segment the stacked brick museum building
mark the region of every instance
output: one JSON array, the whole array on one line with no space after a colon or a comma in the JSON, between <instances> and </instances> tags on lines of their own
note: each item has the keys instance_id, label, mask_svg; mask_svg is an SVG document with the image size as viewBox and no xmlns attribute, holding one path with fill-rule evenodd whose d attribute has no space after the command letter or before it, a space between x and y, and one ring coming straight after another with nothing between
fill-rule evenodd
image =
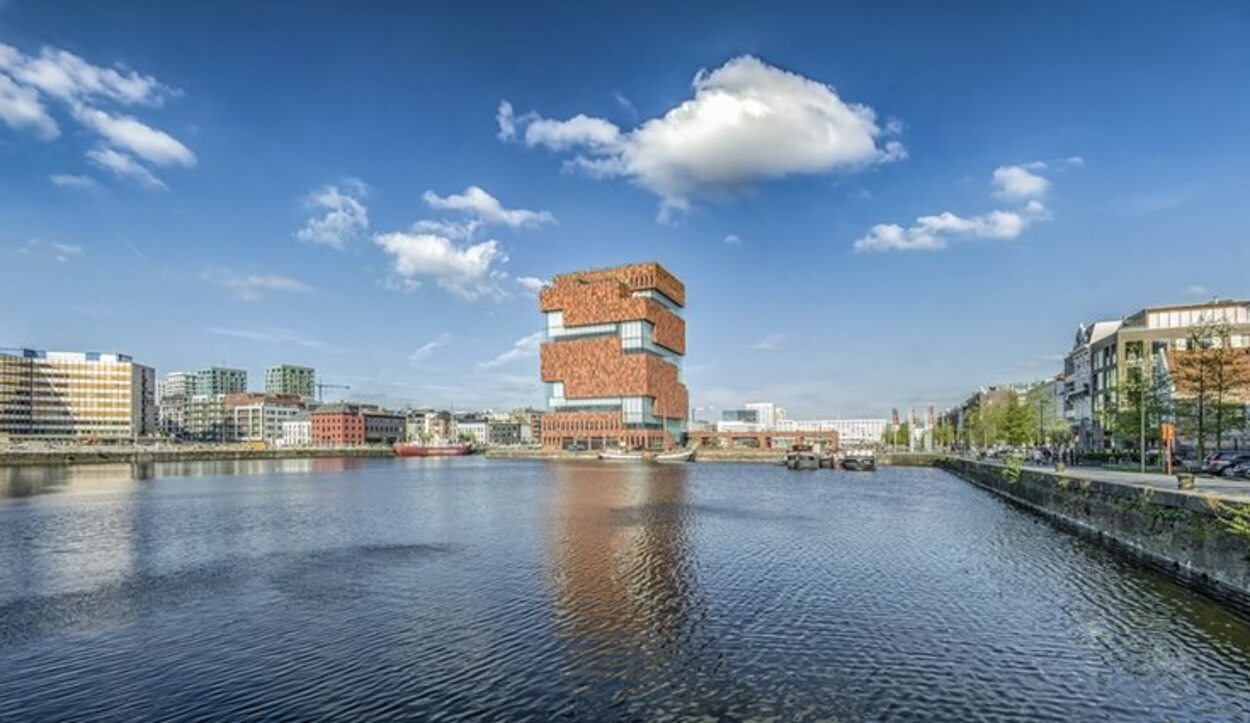
<instances>
[{"instance_id":1,"label":"stacked brick museum building","mask_svg":"<svg viewBox=\"0 0 1250 723\"><path fill-rule=\"evenodd\" d=\"M657 263L652 262L559 275L539 293L539 305L546 318L546 340L541 349L541 377L547 388L548 413L543 418L541 439L544 447L556 450L636 449L665 450L684 444L688 399L681 372L685 349L684 284Z\"/></svg>"}]
</instances>

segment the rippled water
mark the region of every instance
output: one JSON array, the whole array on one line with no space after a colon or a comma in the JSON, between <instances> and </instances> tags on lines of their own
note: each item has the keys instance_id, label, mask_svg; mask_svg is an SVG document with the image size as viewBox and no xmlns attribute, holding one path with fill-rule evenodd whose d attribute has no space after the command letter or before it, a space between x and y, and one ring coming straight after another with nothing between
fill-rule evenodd
<instances>
[{"instance_id":1,"label":"rippled water","mask_svg":"<svg viewBox=\"0 0 1250 723\"><path fill-rule=\"evenodd\" d=\"M886 468L876 473L804 472L749 465L623 466L471 460L328 460L0 470L0 720L183 718L666 719L1242 719L1250 717L1250 626L1203 600L1065 534L938 470Z\"/></svg>"}]
</instances>

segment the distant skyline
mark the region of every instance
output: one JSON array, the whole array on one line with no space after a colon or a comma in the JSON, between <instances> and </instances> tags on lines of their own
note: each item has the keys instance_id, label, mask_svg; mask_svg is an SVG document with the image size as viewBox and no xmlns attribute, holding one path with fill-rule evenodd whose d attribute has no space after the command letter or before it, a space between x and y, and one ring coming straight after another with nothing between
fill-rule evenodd
<instances>
[{"instance_id":1,"label":"distant skyline","mask_svg":"<svg viewBox=\"0 0 1250 723\"><path fill-rule=\"evenodd\" d=\"M124 352L164 373L221 364L245 368L258 388L266 365L292 363L316 367L323 381L351 385L350 398L392 405L507 407L543 404L536 359L542 324L535 296L545 278L584 268L655 259L686 281L688 293L686 379L693 407L716 411L751 401L775 401L797 417L886 416L892 407L952 406L980 386L1056 374L1078 323L1127 315L1145 306L1250 296L1247 123L1250 119L1250 7L1243 3L960 4L957 10L916 3L775 7L713 4L536 7L502 3L396 7L317 3L140 3L117 5L2 0L0 9L0 346Z\"/></svg>"}]
</instances>

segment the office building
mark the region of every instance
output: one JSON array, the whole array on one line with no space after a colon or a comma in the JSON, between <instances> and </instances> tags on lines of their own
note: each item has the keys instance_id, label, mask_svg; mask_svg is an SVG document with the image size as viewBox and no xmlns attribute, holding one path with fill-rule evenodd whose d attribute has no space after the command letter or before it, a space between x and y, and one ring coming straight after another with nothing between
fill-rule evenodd
<instances>
[{"instance_id":1,"label":"office building","mask_svg":"<svg viewBox=\"0 0 1250 723\"><path fill-rule=\"evenodd\" d=\"M1168 352L1186 352L1190 338L1201 325L1212 323L1226 325L1229 346L1237 349L1250 347L1250 301L1217 300L1211 302L1171 306L1147 307L1119 321L1103 321L1078 328L1073 347L1064 359L1064 414L1072 430L1076 445L1083 449L1104 449L1112 446L1113 424L1123 370L1129 365L1141 363L1155 367Z\"/></svg>"},{"instance_id":2,"label":"office building","mask_svg":"<svg viewBox=\"0 0 1250 723\"><path fill-rule=\"evenodd\" d=\"M136 363L127 354L47 351L21 348L0 350L0 439L41 441L129 441L155 434L157 427L154 369Z\"/></svg>"},{"instance_id":3,"label":"office building","mask_svg":"<svg viewBox=\"0 0 1250 723\"><path fill-rule=\"evenodd\" d=\"M275 395L294 395L307 402L313 401L315 393L315 372L314 368L284 364L268 367L265 372L265 393Z\"/></svg>"},{"instance_id":4,"label":"office building","mask_svg":"<svg viewBox=\"0 0 1250 723\"><path fill-rule=\"evenodd\" d=\"M540 352L540 372L547 389L548 413L543 417L541 437L544 448L569 450L615 448L668 449L684 443L688 396L680 374L685 348L684 285L660 265L652 262L559 275L539 293L539 305L546 318L546 340Z\"/></svg>"},{"instance_id":5,"label":"office building","mask_svg":"<svg viewBox=\"0 0 1250 723\"><path fill-rule=\"evenodd\" d=\"M312 444L323 446L352 446L364 444L392 444L404 439L405 419L402 415L386 411L374 406L346 403L338 403L318 407L311 412L310 440Z\"/></svg>"}]
</instances>

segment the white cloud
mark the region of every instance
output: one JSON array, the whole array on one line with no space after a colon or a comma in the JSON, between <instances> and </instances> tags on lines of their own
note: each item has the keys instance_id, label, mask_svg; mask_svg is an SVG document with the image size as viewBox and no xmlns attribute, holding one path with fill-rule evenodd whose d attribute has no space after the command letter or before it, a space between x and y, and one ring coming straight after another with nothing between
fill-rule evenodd
<instances>
[{"instance_id":1,"label":"white cloud","mask_svg":"<svg viewBox=\"0 0 1250 723\"><path fill-rule=\"evenodd\" d=\"M55 186L61 188L65 188L85 190L91 190L97 188L98 184L90 177L82 175L62 174L49 175L49 181Z\"/></svg>"},{"instance_id":2,"label":"white cloud","mask_svg":"<svg viewBox=\"0 0 1250 723\"><path fill-rule=\"evenodd\" d=\"M293 345L330 353L340 353L349 351L348 349L319 340L308 338L291 331L283 329L261 330L254 330L214 327L206 327L208 332L216 335L268 343Z\"/></svg>"},{"instance_id":3,"label":"white cloud","mask_svg":"<svg viewBox=\"0 0 1250 723\"><path fill-rule=\"evenodd\" d=\"M242 274L218 267L211 267L200 273L199 277L205 281L225 288L241 300L253 302L262 300L266 292L282 292L287 293L312 291L313 287L296 279L275 274Z\"/></svg>"},{"instance_id":4,"label":"white cloud","mask_svg":"<svg viewBox=\"0 0 1250 723\"><path fill-rule=\"evenodd\" d=\"M735 234L727 234L723 239L723 243L729 245L742 245L742 239Z\"/></svg>"},{"instance_id":5,"label":"white cloud","mask_svg":"<svg viewBox=\"0 0 1250 723\"><path fill-rule=\"evenodd\" d=\"M160 166L179 165L189 167L196 165L197 158L186 146L165 132L152 128L130 116L114 116L97 109L83 106L76 109L74 115L84 125L94 130L113 146L130 152Z\"/></svg>"},{"instance_id":6,"label":"white cloud","mask_svg":"<svg viewBox=\"0 0 1250 723\"><path fill-rule=\"evenodd\" d=\"M507 275L494 267L508 260L497 241L491 240L462 247L446 237L435 234L414 232L394 232L374 236L374 242L392 257L392 270L399 279L402 287L411 290L418 288L424 280L431 279L441 288L465 299L472 300L484 297L502 298L507 295L497 283Z\"/></svg>"},{"instance_id":7,"label":"white cloud","mask_svg":"<svg viewBox=\"0 0 1250 723\"><path fill-rule=\"evenodd\" d=\"M48 140L58 137L60 133L59 127L39 98L38 92L18 85L7 75L0 71L0 120L12 128L19 130L26 128L31 128L40 139Z\"/></svg>"},{"instance_id":8,"label":"white cloud","mask_svg":"<svg viewBox=\"0 0 1250 723\"><path fill-rule=\"evenodd\" d=\"M1086 163L1083 157L1078 155L1074 155L1069 157L1065 159L1065 163L1069 165L1076 166L1082 166Z\"/></svg>"},{"instance_id":9,"label":"white cloud","mask_svg":"<svg viewBox=\"0 0 1250 723\"><path fill-rule=\"evenodd\" d=\"M513 228L522 228L555 223L555 218L549 211L535 211L523 209L506 209L496 198L480 187L470 185L463 193L442 197L428 189L423 196L424 202L433 209L458 211L473 217L483 224L503 225ZM424 222L436 224L441 222Z\"/></svg>"},{"instance_id":10,"label":"white cloud","mask_svg":"<svg viewBox=\"0 0 1250 723\"><path fill-rule=\"evenodd\" d=\"M447 345L450 341L451 336L449 332L442 332L432 340L424 344L409 355L409 360L413 362L421 361L429 356L438 349Z\"/></svg>"},{"instance_id":11,"label":"white cloud","mask_svg":"<svg viewBox=\"0 0 1250 723\"><path fill-rule=\"evenodd\" d=\"M544 280L536 277L521 276L514 279L525 291L533 294L537 294L548 283Z\"/></svg>"},{"instance_id":12,"label":"white cloud","mask_svg":"<svg viewBox=\"0 0 1250 723\"><path fill-rule=\"evenodd\" d=\"M775 351L781 347L787 337L781 333L773 333L768 335L763 339L751 345L750 348L759 351Z\"/></svg>"},{"instance_id":13,"label":"white cloud","mask_svg":"<svg viewBox=\"0 0 1250 723\"><path fill-rule=\"evenodd\" d=\"M1050 185L1050 181L1019 166L996 168L992 178L996 196L1026 202L1017 209L990 211L984 214L972 216L961 216L948 211L935 215L920 216L912 225L906 227L893 223L875 224L866 235L854 241L853 249L857 252L918 251L935 251L947 248L952 241L980 239L997 240L1011 240L1016 238L1032 224L1051 219L1051 213L1037 197L1045 194ZM1037 163L1028 165L1042 169L1046 164Z\"/></svg>"},{"instance_id":14,"label":"white cloud","mask_svg":"<svg viewBox=\"0 0 1250 723\"><path fill-rule=\"evenodd\" d=\"M562 122L529 114L515 118L509 104L501 104L500 138L514 139L523 125L525 143L558 151L578 148L582 153L569 162L570 167L601 177L625 176L661 198L661 216L688 208L693 195L715 196L740 189L755 181L795 175L850 171L907 157L902 144L888 138L902 126L892 121L884 131L877 123L875 111L867 106L843 101L831 86L772 66L752 56L738 56L713 71L700 71L693 80L693 98L626 133L606 120L580 114Z\"/></svg>"},{"instance_id":15,"label":"white cloud","mask_svg":"<svg viewBox=\"0 0 1250 723\"><path fill-rule=\"evenodd\" d=\"M119 152L111 148L95 148L86 153L88 160L99 167L112 173L120 178L134 181L148 188L166 188L165 184L145 167L126 154Z\"/></svg>"},{"instance_id":16,"label":"white cloud","mask_svg":"<svg viewBox=\"0 0 1250 723\"><path fill-rule=\"evenodd\" d=\"M1044 196L1051 184L1049 180L1030 171L1045 168L1045 163L1036 162L1025 166L1006 166L997 168L993 173L992 180L996 196L1003 199L1015 201L1040 198Z\"/></svg>"},{"instance_id":17,"label":"white cloud","mask_svg":"<svg viewBox=\"0 0 1250 723\"><path fill-rule=\"evenodd\" d=\"M81 254L83 250L81 246L78 245L53 242L48 245L53 251L54 258L59 262L65 262L72 258Z\"/></svg>"},{"instance_id":18,"label":"white cloud","mask_svg":"<svg viewBox=\"0 0 1250 723\"><path fill-rule=\"evenodd\" d=\"M311 193L305 200L306 206L320 214L309 219L296 234L296 238L303 242L324 245L340 249L366 232L369 226L368 211L362 200L367 193L367 186L359 180L347 179L341 188L336 185L327 185Z\"/></svg>"},{"instance_id":19,"label":"white cloud","mask_svg":"<svg viewBox=\"0 0 1250 723\"><path fill-rule=\"evenodd\" d=\"M497 136L501 141L506 141L513 140L516 135L516 128L512 105L508 101L504 100L500 102L497 111L496 118L499 129Z\"/></svg>"},{"instance_id":20,"label":"white cloud","mask_svg":"<svg viewBox=\"0 0 1250 723\"><path fill-rule=\"evenodd\" d=\"M165 98L181 94L153 78L121 67L109 68L94 65L65 50L49 47L42 48L38 57L28 56L10 46L0 44L0 68L9 72L21 82L48 95L67 102L90 98L103 99L125 105L139 105L160 106Z\"/></svg>"},{"instance_id":21,"label":"white cloud","mask_svg":"<svg viewBox=\"0 0 1250 723\"><path fill-rule=\"evenodd\" d=\"M1200 285L1189 285L1185 290L1186 295L1203 298L1210 298L1214 296L1207 287Z\"/></svg>"},{"instance_id":22,"label":"white cloud","mask_svg":"<svg viewBox=\"0 0 1250 723\"><path fill-rule=\"evenodd\" d=\"M111 149L100 146L86 152L88 161L122 177L152 188L163 188L164 184L135 157L160 166L194 167L197 161L194 152L167 132L157 129L130 115L112 113L102 108L102 104L156 107L180 92L147 75L119 66L111 67L97 66L68 51L50 47L43 47L37 56L28 55L9 45L0 44L0 120L14 128L29 128L42 140L52 140L62 134L45 101L52 101L68 111L68 116L85 128L98 134Z\"/></svg>"},{"instance_id":23,"label":"white cloud","mask_svg":"<svg viewBox=\"0 0 1250 723\"><path fill-rule=\"evenodd\" d=\"M488 360L478 365L480 369L493 369L521 359L536 356L545 336L544 332L539 331L525 336L517 340L511 348Z\"/></svg>"}]
</instances>

